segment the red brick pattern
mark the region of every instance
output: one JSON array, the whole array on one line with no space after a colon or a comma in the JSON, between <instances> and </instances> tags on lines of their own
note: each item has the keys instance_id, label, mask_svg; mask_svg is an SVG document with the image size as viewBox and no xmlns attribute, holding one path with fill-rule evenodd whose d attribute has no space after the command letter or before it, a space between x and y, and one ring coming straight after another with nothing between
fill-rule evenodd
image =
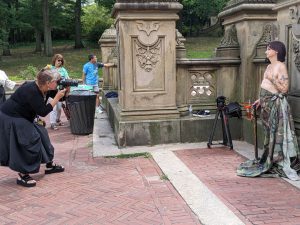
<instances>
[{"instance_id":1,"label":"red brick pattern","mask_svg":"<svg viewBox=\"0 0 300 225\"><path fill-rule=\"evenodd\" d=\"M236 175L236 167L242 162L246 160L243 157L232 151L227 148L215 148L213 149L201 149L177 151L176 154L203 183L215 194L243 221L247 224L264 225L300 225L300 190L280 178L250 178L240 177Z\"/></svg>"},{"instance_id":2,"label":"red brick pattern","mask_svg":"<svg viewBox=\"0 0 300 225\"><path fill-rule=\"evenodd\" d=\"M48 130L56 150L55 162L65 164L66 172L58 174L44 175L44 165L39 173L33 176L37 181L37 186L33 188L26 188L16 185L16 173L5 167L0 167L0 224L56 224L74 224L129 225L158 225L162 224L187 225L201 224L169 181L160 179L162 172L153 160L141 157L130 159L91 158L91 136L77 136L70 133L69 127L62 127L57 131Z\"/></svg>"}]
</instances>

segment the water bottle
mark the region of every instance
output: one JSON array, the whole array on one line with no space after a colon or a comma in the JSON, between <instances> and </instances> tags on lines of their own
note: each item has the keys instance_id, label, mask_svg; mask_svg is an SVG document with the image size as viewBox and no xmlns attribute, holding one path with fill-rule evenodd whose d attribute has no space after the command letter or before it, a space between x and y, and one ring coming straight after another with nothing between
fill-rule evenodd
<instances>
[{"instance_id":1,"label":"water bottle","mask_svg":"<svg viewBox=\"0 0 300 225\"><path fill-rule=\"evenodd\" d=\"M193 109L192 110L192 105L189 105L188 112L189 110L189 115L192 115Z\"/></svg>"}]
</instances>

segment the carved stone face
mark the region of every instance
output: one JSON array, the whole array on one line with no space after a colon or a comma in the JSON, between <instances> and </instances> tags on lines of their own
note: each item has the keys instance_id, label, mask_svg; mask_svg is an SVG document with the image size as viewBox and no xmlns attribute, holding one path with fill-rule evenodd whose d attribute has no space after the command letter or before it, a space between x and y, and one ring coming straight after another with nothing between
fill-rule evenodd
<instances>
[{"instance_id":1,"label":"carved stone face","mask_svg":"<svg viewBox=\"0 0 300 225\"><path fill-rule=\"evenodd\" d=\"M160 45L161 41L159 40L158 42L151 46L147 46L140 44L142 43L137 42L137 54L136 54L141 68L146 69L144 70L148 72L152 71L155 66L159 60L160 52Z\"/></svg>"}]
</instances>

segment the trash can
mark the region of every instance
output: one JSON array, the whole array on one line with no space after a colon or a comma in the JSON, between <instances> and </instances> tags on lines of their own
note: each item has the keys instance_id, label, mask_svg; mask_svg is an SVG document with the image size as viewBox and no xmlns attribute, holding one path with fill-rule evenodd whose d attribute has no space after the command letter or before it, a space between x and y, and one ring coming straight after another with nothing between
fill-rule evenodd
<instances>
[{"instance_id":1,"label":"trash can","mask_svg":"<svg viewBox=\"0 0 300 225\"><path fill-rule=\"evenodd\" d=\"M77 134L84 135L93 133L94 121L96 101L96 95L95 93L88 90L73 90L75 91L71 91L66 101L70 112L70 123L71 133L73 134Z\"/></svg>"}]
</instances>

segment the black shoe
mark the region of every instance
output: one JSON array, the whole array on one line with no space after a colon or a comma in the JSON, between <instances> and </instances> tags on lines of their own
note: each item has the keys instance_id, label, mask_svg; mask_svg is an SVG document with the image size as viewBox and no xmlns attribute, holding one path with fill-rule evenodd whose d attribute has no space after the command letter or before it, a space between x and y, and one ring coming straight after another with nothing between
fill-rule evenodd
<instances>
[{"instance_id":1,"label":"black shoe","mask_svg":"<svg viewBox=\"0 0 300 225\"><path fill-rule=\"evenodd\" d=\"M49 174L56 173L64 172L65 168L61 165L53 164L52 162L51 166L46 165L45 172L45 174Z\"/></svg>"},{"instance_id":2,"label":"black shoe","mask_svg":"<svg viewBox=\"0 0 300 225\"><path fill-rule=\"evenodd\" d=\"M193 116L201 117L205 117L210 116L210 111L208 110L200 110L198 111L194 113L193 112Z\"/></svg>"},{"instance_id":3,"label":"black shoe","mask_svg":"<svg viewBox=\"0 0 300 225\"><path fill-rule=\"evenodd\" d=\"M17 177L17 184L25 187L32 187L36 186L36 182L29 174L21 175L21 173L18 173L19 177L18 179Z\"/></svg>"}]
</instances>

